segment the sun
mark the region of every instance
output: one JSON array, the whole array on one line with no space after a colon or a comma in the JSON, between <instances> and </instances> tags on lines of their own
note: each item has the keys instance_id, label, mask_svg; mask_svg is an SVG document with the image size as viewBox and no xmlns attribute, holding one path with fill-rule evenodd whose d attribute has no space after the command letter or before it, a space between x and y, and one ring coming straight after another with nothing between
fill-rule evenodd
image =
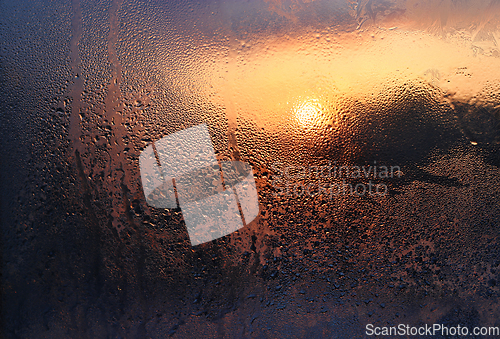
<instances>
[{"instance_id":1,"label":"sun","mask_svg":"<svg viewBox=\"0 0 500 339\"><path fill-rule=\"evenodd\" d=\"M298 105L295 109L295 117L301 126L308 128L312 127L318 123L321 119L323 115L323 108L320 102L316 99L310 99L305 101Z\"/></svg>"}]
</instances>

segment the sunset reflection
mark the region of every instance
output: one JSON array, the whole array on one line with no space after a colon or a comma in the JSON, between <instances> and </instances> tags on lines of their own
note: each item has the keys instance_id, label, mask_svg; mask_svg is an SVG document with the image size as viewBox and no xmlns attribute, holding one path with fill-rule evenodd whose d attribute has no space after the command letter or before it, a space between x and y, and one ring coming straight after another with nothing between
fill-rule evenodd
<instances>
[{"instance_id":1,"label":"sunset reflection","mask_svg":"<svg viewBox=\"0 0 500 339\"><path fill-rule=\"evenodd\" d=\"M395 336L416 338L422 329L438 338L463 336L500 338L500 0L270 0L148 1L134 0L80 1L0 1L0 77L1 81L0 228L1 338L351 338Z\"/></svg>"},{"instance_id":2,"label":"sunset reflection","mask_svg":"<svg viewBox=\"0 0 500 339\"><path fill-rule=\"evenodd\" d=\"M406 88L410 82L434 89L445 102L451 101L468 102L472 100L489 100L481 96L492 87L497 88L500 75L500 59L486 49L479 49L473 37L462 32L451 35L445 38L410 28L382 28L378 27L354 33L339 34L332 30L319 35L309 33L296 37L271 38L255 37L255 41L246 41L244 47L237 48L237 56L229 55L214 64L204 63L208 56L200 58L198 66L204 79L190 79L201 95L220 107L224 107L228 115L252 121L262 128L274 132L312 127L321 111L326 120L332 120L329 103L339 103L347 98L363 103L376 102L378 98L398 88ZM171 68L165 66L161 68L172 72ZM237 38L233 38L236 45L240 45Z\"/></svg>"},{"instance_id":3,"label":"sunset reflection","mask_svg":"<svg viewBox=\"0 0 500 339\"><path fill-rule=\"evenodd\" d=\"M315 99L311 99L302 103L296 107L295 112L295 117L301 126L305 128L310 128L315 126L319 124L319 120L321 120L323 116L323 111L324 109L319 100Z\"/></svg>"}]
</instances>

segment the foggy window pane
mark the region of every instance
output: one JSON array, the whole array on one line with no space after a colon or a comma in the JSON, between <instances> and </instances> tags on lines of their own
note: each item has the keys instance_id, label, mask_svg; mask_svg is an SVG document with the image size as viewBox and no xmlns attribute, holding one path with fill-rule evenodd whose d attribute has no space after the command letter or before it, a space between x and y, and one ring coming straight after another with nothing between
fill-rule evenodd
<instances>
[{"instance_id":1,"label":"foggy window pane","mask_svg":"<svg viewBox=\"0 0 500 339\"><path fill-rule=\"evenodd\" d=\"M408 337L421 328L431 327L436 338L453 336L494 337L500 335L498 324L500 192L500 5L497 1L295 0L159 1L115 0L93 1L23 1L0 1L0 133L1 137L0 172L2 321L0 331L5 338L350 338L394 336Z\"/></svg>"}]
</instances>

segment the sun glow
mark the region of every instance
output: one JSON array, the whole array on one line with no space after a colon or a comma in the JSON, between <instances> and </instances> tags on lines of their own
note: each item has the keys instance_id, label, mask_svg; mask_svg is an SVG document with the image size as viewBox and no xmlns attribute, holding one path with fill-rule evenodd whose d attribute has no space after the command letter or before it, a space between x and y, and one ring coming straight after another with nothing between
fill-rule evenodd
<instances>
[{"instance_id":1,"label":"sun glow","mask_svg":"<svg viewBox=\"0 0 500 339\"><path fill-rule=\"evenodd\" d=\"M213 95L209 95L213 102L222 104L230 115L246 119L267 130L281 131L286 128L317 129L332 123L332 103L344 102L346 98L353 98L359 103L377 99L387 93L389 88L403 88L410 83L427 83L461 101L468 101L472 95L479 94L486 82L495 83L499 77L500 67L493 66L500 63L500 59L480 55L474 56L474 50L465 47L467 43L450 39L445 41L428 33L399 30L374 31L373 37L365 31L358 35L348 34L336 36L337 42L314 38L313 42L305 35L299 39L272 40L240 52L239 57L226 64L225 58L212 71Z\"/></svg>"},{"instance_id":2,"label":"sun glow","mask_svg":"<svg viewBox=\"0 0 500 339\"><path fill-rule=\"evenodd\" d=\"M304 102L303 102L296 107L295 112L295 117L301 126L308 128L313 127L318 121L322 119L323 113L323 108L320 102L316 99L310 99Z\"/></svg>"},{"instance_id":3,"label":"sun glow","mask_svg":"<svg viewBox=\"0 0 500 339\"><path fill-rule=\"evenodd\" d=\"M456 32L446 37L401 24L394 26L377 26L345 33L326 28L316 35L307 30L300 34L281 36L250 36L244 41L232 37L228 57L221 57L210 49L199 49L200 57L193 61L192 57L182 65L178 62L162 65L168 85L183 93L189 88L187 95L200 94L217 107L223 108L229 122L235 126L245 120L267 131L279 132L301 130L317 130L338 124L341 115L343 120L350 116L350 105L362 105L387 99L399 89L412 88L413 84L442 94L443 100L464 102L491 101L484 93L495 92L500 86L500 59L496 45L477 40L475 35L465 30ZM172 69L173 65L179 65L178 69Z\"/></svg>"}]
</instances>

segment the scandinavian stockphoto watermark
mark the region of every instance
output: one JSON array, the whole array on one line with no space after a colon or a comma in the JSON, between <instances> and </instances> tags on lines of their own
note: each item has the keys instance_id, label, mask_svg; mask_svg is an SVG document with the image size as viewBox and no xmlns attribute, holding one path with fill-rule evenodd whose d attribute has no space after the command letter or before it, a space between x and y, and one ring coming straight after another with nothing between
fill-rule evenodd
<instances>
[{"instance_id":1,"label":"scandinavian stockphoto watermark","mask_svg":"<svg viewBox=\"0 0 500 339\"><path fill-rule=\"evenodd\" d=\"M147 205L158 208L181 208L187 228L190 240L193 246L220 238L237 230L248 224L257 217L259 211L258 196L252 169L249 164L238 161L218 161L216 157L208 129L207 124L200 124L166 136L148 146L141 152L139 160L142 184Z\"/></svg>"},{"instance_id":2,"label":"scandinavian stockphoto watermark","mask_svg":"<svg viewBox=\"0 0 500 339\"><path fill-rule=\"evenodd\" d=\"M398 178L402 176L402 172L400 166L392 166L380 165L375 161L371 164L359 166L357 165L339 165L336 161L330 162L325 165L315 165L303 166L291 165L285 166L281 163L274 163L270 166L274 173L271 184L275 191L275 196L290 196L294 197L309 196L322 196L331 198L343 195L358 196L385 196L388 192L388 186L383 180L393 178Z\"/></svg>"}]
</instances>

